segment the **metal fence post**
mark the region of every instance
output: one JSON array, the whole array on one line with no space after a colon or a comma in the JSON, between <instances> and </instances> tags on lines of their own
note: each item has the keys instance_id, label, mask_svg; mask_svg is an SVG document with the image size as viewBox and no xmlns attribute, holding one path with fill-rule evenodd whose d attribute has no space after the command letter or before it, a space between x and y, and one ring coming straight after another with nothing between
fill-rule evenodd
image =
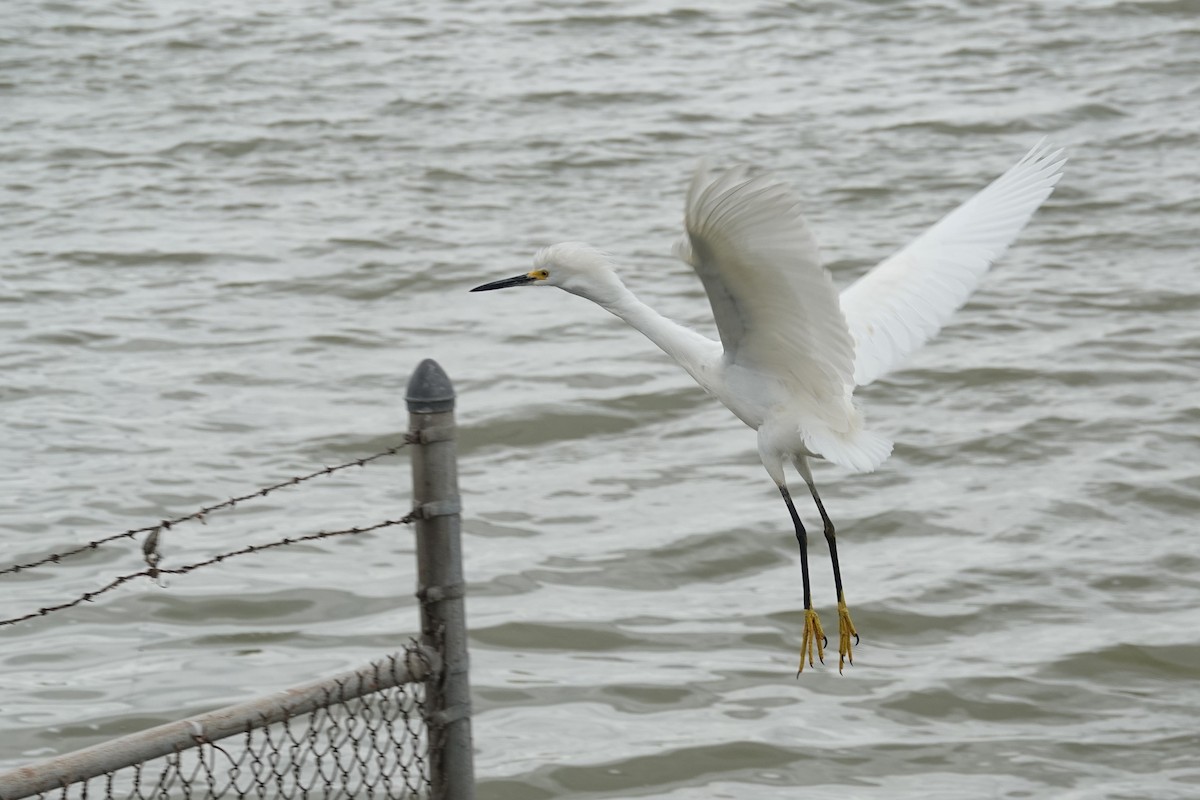
<instances>
[{"instance_id":1,"label":"metal fence post","mask_svg":"<svg viewBox=\"0 0 1200 800\"><path fill-rule=\"evenodd\" d=\"M406 395L412 444L412 473L418 569L418 596L421 605L422 643L442 653L443 674L426 681L426 701L430 731L432 797L436 800L475 800L471 720L461 543L461 506L458 492L454 418L455 392L447 375L435 361L426 358L410 377Z\"/></svg>"}]
</instances>

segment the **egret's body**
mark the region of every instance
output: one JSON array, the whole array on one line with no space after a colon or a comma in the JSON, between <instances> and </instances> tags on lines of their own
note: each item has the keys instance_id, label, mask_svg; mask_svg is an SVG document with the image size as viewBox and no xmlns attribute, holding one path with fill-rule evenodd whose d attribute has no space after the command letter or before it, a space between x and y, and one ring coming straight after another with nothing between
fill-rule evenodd
<instances>
[{"instance_id":1,"label":"egret's body","mask_svg":"<svg viewBox=\"0 0 1200 800\"><path fill-rule=\"evenodd\" d=\"M838 294L790 189L769 174L753 176L742 166L711 176L701 167L688 192L684 234L676 252L697 271L708 296L721 339L720 343L660 315L636 297L620 280L609 256L587 245L568 241L538 252L532 272L475 288L474 292L523 285L553 285L597 303L647 336L757 434L760 459L786 501L800 547L803 568L805 624L800 665L823 653L823 633L811 600L807 562L807 535L787 489L784 467L790 460L804 479L820 511L833 565L839 612L839 668L851 655L851 639L858 639L845 602L837 556L835 532L813 482L807 459L820 457L856 471L872 471L891 453L891 442L870 430L852 397L854 389L888 372L930 337L967 298L983 274L1016 237L1061 176L1061 153L1039 145L1007 172L905 248Z\"/></svg>"}]
</instances>

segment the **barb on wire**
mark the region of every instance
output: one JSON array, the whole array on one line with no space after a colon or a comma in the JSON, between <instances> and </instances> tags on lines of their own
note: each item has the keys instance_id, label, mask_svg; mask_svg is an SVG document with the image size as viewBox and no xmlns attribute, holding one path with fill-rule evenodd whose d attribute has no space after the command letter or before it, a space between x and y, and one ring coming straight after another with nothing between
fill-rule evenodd
<instances>
[{"instance_id":1,"label":"barb on wire","mask_svg":"<svg viewBox=\"0 0 1200 800\"><path fill-rule=\"evenodd\" d=\"M222 553L205 560L174 568L162 568L157 566L157 562L140 571L119 576L97 590L85 593L71 601L45 607L21 616L0 620L0 626L15 624L92 601L97 597L137 578L146 577L155 580L162 575L182 575L237 557L275 548L334 537L367 533L388 527L410 523L419 517L419 511L414 511L398 519L387 520L368 526L321 532L297 537L290 537L267 543L247 546L239 549Z\"/></svg>"},{"instance_id":2,"label":"barb on wire","mask_svg":"<svg viewBox=\"0 0 1200 800\"><path fill-rule=\"evenodd\" d=\"M234 507L246 501L266 496L278 490L354 467L361 467L382 458L397 454L411 443L411 439L407 438L404 442L373 455L330 467L325 467L308 474L294 477L206 507L185 515L140 528L129 530L92 541L69 550L53 554L31 562L11 565L0 569L0 576L19 572L52 563L59 563L64 559L115 541L134 537L143 533L152 534L142 548L149 562L157 546L157 536L160 531L170 530L174 526L185 522L198 520L203 524L207 515L216 511Z\"/></svg>"}]
</instances>

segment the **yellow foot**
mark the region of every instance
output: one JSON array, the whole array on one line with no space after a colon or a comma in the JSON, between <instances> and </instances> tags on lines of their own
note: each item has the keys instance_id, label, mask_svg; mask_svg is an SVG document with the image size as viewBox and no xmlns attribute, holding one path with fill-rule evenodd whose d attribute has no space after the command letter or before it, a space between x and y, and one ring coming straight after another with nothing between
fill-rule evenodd
<instances>
[{"instance_id":1,"label":"yellow foot","mask_svg":"<svg viewBox=\"0 0 1200 800\"><path fill-rule=\"evenodd\" d=\"M804 628L801 647L800 660L797 676L803 671L806 659L810 667L814 665L814 654L823 664L824 648L826 640L819 618L814 609L808 608L804 610Z\"/></svg>"},{"instance_id":2,"label":"yellow foot","mask_svg":"<svg viewBox=\"0 0 1200 800\"><path fill-rule=\"evenodd\" d=\"M839 674L847 662L853 665L852 648L852 638L855 645L858 641L858 636L845 602L842 597L838 603L839 629Z\"/></svg>"}]
</instances>

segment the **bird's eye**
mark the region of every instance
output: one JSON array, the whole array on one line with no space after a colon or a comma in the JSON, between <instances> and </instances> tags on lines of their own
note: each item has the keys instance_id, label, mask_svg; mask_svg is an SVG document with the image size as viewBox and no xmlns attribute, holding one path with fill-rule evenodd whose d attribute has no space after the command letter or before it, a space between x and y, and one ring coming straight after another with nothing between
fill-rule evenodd
<instances>
[{"instance_id":1,"label":"bird's eye","mask_svg":"<svg viewBox=\"0 0 1200 800\"><path fill-rule=\"evenodd\" d=\"M546 280L549 276L549 272L544 269L538 269L530 273L530 276L538 280Z\"/></svg>"}]
</instances>

